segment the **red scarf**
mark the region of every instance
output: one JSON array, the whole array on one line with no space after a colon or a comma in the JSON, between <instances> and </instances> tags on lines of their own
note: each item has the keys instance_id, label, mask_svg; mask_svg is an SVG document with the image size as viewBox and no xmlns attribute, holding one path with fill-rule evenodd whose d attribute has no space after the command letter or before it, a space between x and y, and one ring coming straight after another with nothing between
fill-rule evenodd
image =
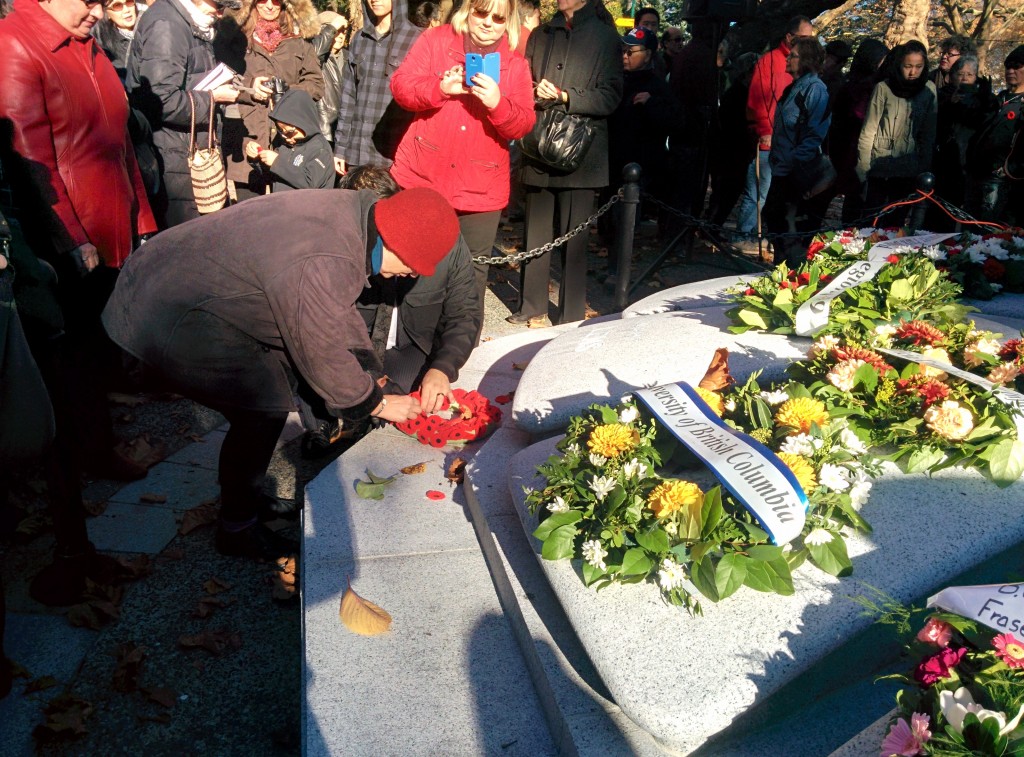
<instances>
[{"instance_id":1,"label":"red scarf","mask_svg":"<svg viewBox=\"0 0 1024 757\"><path fill-rule=\"evenodd\" d=\"M253 34L253 39L266 49L268 53L273 54L280 43L285 39L286 35L282 34L279 24L279 18L271 21L258 17Z\"/></svg>"}]
</instances>

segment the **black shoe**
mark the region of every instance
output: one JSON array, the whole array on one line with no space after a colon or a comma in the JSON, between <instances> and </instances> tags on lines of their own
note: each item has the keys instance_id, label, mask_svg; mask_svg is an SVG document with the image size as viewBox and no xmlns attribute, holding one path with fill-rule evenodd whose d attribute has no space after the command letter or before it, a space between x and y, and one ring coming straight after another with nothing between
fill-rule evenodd
<instances>
[{"instance_id":1,"label":"black shoe","mask_svg":"<svg viewBox=\"0 0 1024 757\"><path fill-rule=\"evenodd\" d=\"M13 684L13 672L11 662L0 654L0 700L4 699L10 692Z\"/></svg>"},{"instance_id":2,"label":"black shoe","mask_svg":"<svg viewBox=\"0 0 1024 757\"><path fill-rule=\"evenodd\" d=\"M269 495L262 495L257 506L257 516L261 522L266 522L278 519L293 520L298 518L301 508L299 504L294 501L282 500Z\"/></svg>"},{"instance_id":3,"label":"black shoe","mask_svg":"<svg viewBox=\"0 0 1024 757\"><path fill-rule=\"evenodd\" d=\"M86 550L73 554L55 554L54 561L31 579L29 586L29 594L36 601L49 606L68 606L80 602L85 592L86 577L99 584L110 584L118 582L120 578L120 567L116 560L108 556L97 554L91 542Z\"/></svg>"},{"instance_id":4,"label":"black shoe","mask_svg":"<svg viewBox=\"0 0 1024 757\"><path fill-rule=\"evenodd\" d=\"M218 553L227 556L233 556L272 561L299 552L299 543L295 540L280 535L261 523L257 523L238 532L229 532L219 526L215 538L215 547Z\"/></svg>"}]
</instances>

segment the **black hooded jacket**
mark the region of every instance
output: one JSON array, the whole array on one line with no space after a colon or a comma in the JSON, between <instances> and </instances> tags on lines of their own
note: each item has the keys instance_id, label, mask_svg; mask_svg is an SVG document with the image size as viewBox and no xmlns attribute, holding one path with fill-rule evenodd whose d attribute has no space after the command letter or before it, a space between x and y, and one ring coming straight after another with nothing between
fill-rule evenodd
<instances>
[{"instance_id":1,"label":"black hooded jacket","mask_svg":"<svg viewBox=\"0 0 1024 757\"><path fill-rule=\"evenodd\" d=\"M293 189L314 189L333 188L336 176L333 163L331 146L321 131L316 105L308 93L298 89L290 89L281 97L279 102L269 114L273 121L297 127L306 135L290 147L278 136L275 147L277 158L269 169L275 180L274 191Z\"/></svg>"}]
</instances>

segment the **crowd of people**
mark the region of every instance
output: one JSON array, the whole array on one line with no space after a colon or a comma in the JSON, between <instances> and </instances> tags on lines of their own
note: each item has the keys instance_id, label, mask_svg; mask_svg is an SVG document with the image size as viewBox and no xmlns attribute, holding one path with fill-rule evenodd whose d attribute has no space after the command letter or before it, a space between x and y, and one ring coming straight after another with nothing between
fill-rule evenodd
<instances>
[{"instance_id":1,"label":"crowd of people","mask_svg":"<svg viewBox=\"0 0 1024 757\"><path fill-rule=\"evenodd\" d=\"M44 459L57 541L53 565L32 581L39 600L62 605L80 596L86 578L109 567L87 540L80 489L82 472L123 480L144 477L147 470L117 452L104 392L127 371L216 409L231 422L221 456L222 509L216 544L224 554L260 557L296 547L262 525L268 519L297 514L262 492L263 477L286 414L298 402L314 448L360 432L374 419L400 421L439 408L480 336L488 269L472 259L490 254L502 214L524 206L526 248L539 248L591 216L597 197L615 192L627 163L640 163L642 187L678 211L722 224L734 213L741 246L767 234L780 261L800 255L795 232L821 227L831 201L843 195L843 222L861 221L910 193L918 173L933 171L938 194L986 221L1024 222L1024 45L1004 59L1005 89L995 94L969 38L945 40L934 70L921 41L888 48L876 39L821 43L809 18L796 17L769 52L733 55L720 25L694 21L688 30L663 28L657 10L642 7L624 36L597 0L558 0L555 15L542 23L535 0L364 0L348 14L317 12L307 0L14 0L1 21L0 165L12 227L0 290L16 303L39 384L47 401L18 407L54 433L0 447L0 460ZM562 261L556 320L565 323L586 317L587 241L581 234L556 249ZM520 303L508 321L529 326L548 325L550 251L521 264ZM588 127L584 158L569 166L520 147L520 141L572 118ZM956 221L940 213L909 221L942 229ZM667 213L660 220L670 234L681 216Z\"/></svg>"}]
</instances>

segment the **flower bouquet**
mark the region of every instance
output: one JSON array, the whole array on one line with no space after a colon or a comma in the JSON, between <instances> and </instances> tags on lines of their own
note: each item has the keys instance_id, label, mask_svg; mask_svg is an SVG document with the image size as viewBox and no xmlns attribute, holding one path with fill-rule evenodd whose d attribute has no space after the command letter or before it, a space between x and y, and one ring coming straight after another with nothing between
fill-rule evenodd
<instances>
[{"instance_id":1,"label":"flower bouquet","mask_svg":"<svg viewBox=\"0 0 1024 757\"><path fill-rule=\"evenodd\" d=\"M1024 442L1019 439L1013 409L985 388L931 366L897 359L872 348L896 347L948 365L981 373L994 383L1016 382L1021 361L1019 339L1002 348L992 333L975 331L972 324L960 324L942 329L917 320L873 330L866 344L831 335L822 336L812 345L807 360L792 364L787 373L802 384L834 414L843 416L850 429L871 446L886 447L893 451L882 458L900 463L906 472L935 471L955 465L975 467L1001 487L1010 485L1024 472Z\"/></svg>"},{"instance_id":2,"label":"flower bouquet","mask_svg":"<svg viewBox=\"0 0 1024 757\"><path fill-rule=\"evenodd\" d=\"M968 233L928 251L929 256L941 270L948 271L949 277L961 286L965 296L985 300L990 299L1001 291L1024 293L1024 230L1016 229L1011 231L979 236Z\"/></svg>"},{"instance_id":3,"label":"flower bouquet","mask_svg":"<svg viewBox=\"0 0 1024 757\"><path fill-rule=\"evenodd\" d=\"M996 633L954 613L940 612L930 617L908 646L912 658L919 660L911 673L884 677L904 684L896 696L898 715L881 745L880 757L923 755L953 757L1018 755L1024 752L1024 642L1012 633Z\"/></svg>"},{"instance_id":4,"label":"flower bouquet","mask_svg":"<svg viewBox=\"0 0 1024 757\"><path fill-rule=\"evenodd\" d=\"M845 333L861 335L880 325L905 320L928 319L941 323L961 322L969 310L956 301L961 289L925 255L893 255L873 279L846 290L833 300L825 333ZM801 307L855 261L838 255L815 254L793 271L783 263L766 275L731 290L735 304L727 313L734 323L729 329L732 333L741 333L753 329L782 334L796 334L796 314Z\"/></svg>"},{"instance_id":5,"label":"flower bouquet","mask_svg":"<svg viewBox=\"0 0 1024 757\"><path fill-rule=\"evenodd\" d=\"M490 402L487 398L475 391L466 391L458 388L451 391L456 401L452 402L445 398L441 412L429 415L423 414L411 420L393 424L397 429L418 439L421 443L439 448L448 445L461 445L484 438L501 422L502 411ZM419 392L412 392L410 396L420 399Z\"/></svg>"},{"instance_id":6,"label":"flower bouquet","mask_svg":"<svg viewBox=\"0 0 1024 757\"><path fill-rule=\"evenodd\" d=\"M844 527L871 530L856 510L866 500L875 466L863 457L865 446L841 421L797 383L762 392L753 375L743 387L724 393L699 386L696 391L710 409L732 427L769 446L791 470L810 503L801 535L787 545L775 545L750 513L722 485L705 483L710 476L698 467L692 454L629 398L616 406L595 405L570 421L565 437L557 445L559 451L538 468L545 481L541 488L527 491L527 505L541 521L534 534L542 543L543 559L581 559L584 584L600 589L612 583L628 584L656 580L665 600L700 614L700 595L717 603L745 586L761 592L793 594L792 571L807 560L832 575L845 576L853 571L842 533Z\"/></svg>"}]
</instances>

